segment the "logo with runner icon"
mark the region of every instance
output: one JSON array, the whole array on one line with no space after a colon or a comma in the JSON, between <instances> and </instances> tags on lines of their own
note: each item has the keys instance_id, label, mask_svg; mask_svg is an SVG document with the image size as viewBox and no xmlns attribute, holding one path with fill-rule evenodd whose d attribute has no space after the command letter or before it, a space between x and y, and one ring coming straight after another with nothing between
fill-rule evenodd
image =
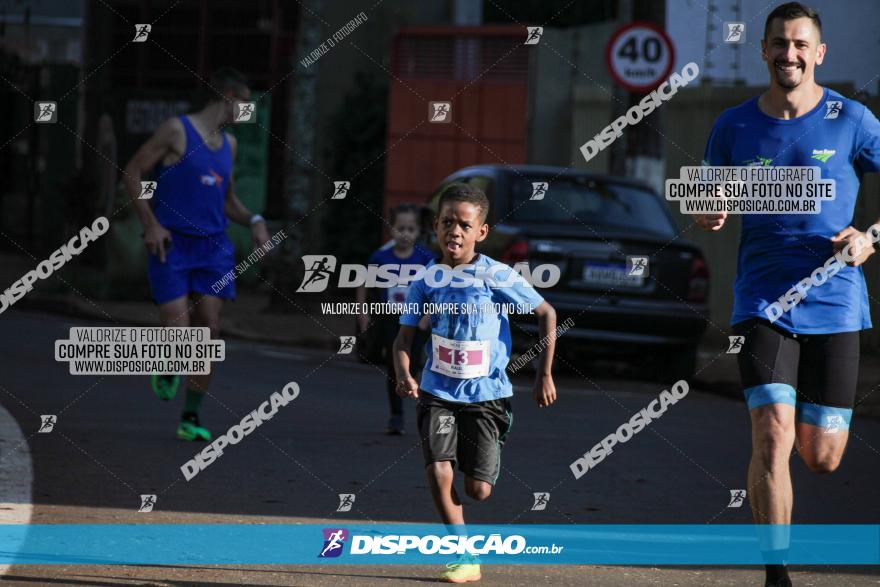
<instances>
[{"instance_id":1,"label":"logo with runner icon","mask_svg":"<svg viewBox=\"0 0 880 587\"><path fill-rule=\"evenodd\" d=\"M837 119L843 107L842 101L826 101L826 111L824 119Z\"/></svg>"},{"instance_id":2,"label":"logo with runner icon","mask_svg":"<svg viewBox=\"0 0 880 587\"><path fill-rule=\"evenodd\" d=\"M532 182L532 193L529 200L542 200L547 192L549 186L548 182Z\"/></svg>"},{"instance_id":3,"label":"logo with runner icon","mask_svg":"<svg viewBox=\"0 0 880 587\"><path fill-rule=\"evenodd\" d=\"M297 291L310 293L321 292L325 291L329 282L329 278L334 272L336 265L336 257L332 255L303 255L302 257L305 267L305 274L302 282Z\"/></svg>"},{"instance_id":4,"label":"logo with runner icon","mask_svg":"<svg viewBox=\"0 0 880 587\"><path fill-rule=\"evenodd\" d=\"M38 433L48 433L52 432L57 421L57 415L41 415L41 425L39 429L38 428Z\"/></svg>"},{"instance_id":5,"label":"logo with runner icon","mask_svg":"<svg viewBox=\"0 0 880 587\"><path fill-rule=\"evenodd\" d=\"M343 199L346 197L347 193L350 188L350 181L334 181L334 192L331 197L331 199Z\"/></svg>"},{"instance_id":6,"label":"logo with runner icon","mask_svg":"<svg viewBox=\"0 0 880 587\"><path fill-rule=\"evenodd\" d=\"M738 508L742 506L745 500L747 494L746 490L740 489L731 489L730 492L730 501L727 507L730 508Z\"/></svg>"},{"instance_id":7,"label":"logo with runner icon","mask_svg":"<svg viewBox=\"0 0 880 587\"><path fill-rule=\"evenodd\" d=\"M147 513L152 512L156 504L157 496L154 494L142 494L140 496L142 501L140 506L137 512Z\"/></svg>"},{"instance_id":8,"label":"logo with runner icon","mask_svg":"<svg viewBox=\"0 0 880 587\"><path fill-rule=\"evenodd\" d=\"M830 414L825 416L824 434L835 434L845 428L845 421L843 416L838 414Z\"/></svg>"},{"instance_id":9,"label":"logo with runner icon","mask_svg":"<svg viewBox=\"0 0 880 587\"><path fill-rule=\"evenodd\" d=\"M538 44L543 33L543 27L527 27L527 37L524 43L526 45L534 45Z\"/></svg>"},{"instance_id":10,"label":"logo with runner icon","mask_svg":"<svg viewBox=\"0 0 880 587\"><path fill-rule=\"evenodd\" d=\"M455 421L455 416L439 416L439 421L437 429L436 434L447 434L452 433Z\"/></svg>"},{"instance_id":11,"label":"logo with runner icon","mask_svg":"<svg viewBox=\"0 0 880 587\"><path fill-rule=\"evenodd\" d=\"M534 499L534 503L531 509L533 511L538 511L545 510L547 505L549 501L550 496L548 492L533 492Z\"/></svg>"},{"instance_id":12,"label":"logo with runner icon","mask_svg":"<svg viewBox=\"0 0 880 587\"><path fill-rule=\"evenodd\" d=\"M131 42L145 42L148 38L148 36L152 29L151 24L135 24L136 33Z\"/></svg>"},{"instance_id":13,"label":"logo with runner icon","mask_svg":"<svg viewBox=\"0 0 880 587\"><path fill-rule=\"evenodd\" d=\"M354 348L355 344L356 338L355 336L340 336L340 347L336 354L350 354Z\"/></svg>"},{"instance_id":14,"label":"logo with runner icon","mask_svg":"<svg viewBox=\"0 0 880 587\"><path fill-rule=\"evenodd\" d=\"M338 557L342 554L345 541L347 540L349 535L348 530L340 528L334 528L326 529L322 530L324 537L322 549L318 556L320 558L325 558Z\"/></svg>"},{"instance_id":15,"label":"logo with runner icon","mask_svg":"<svg viewBox=\"0 0 880 587\"><path fill-rule=\"evenodd\" d=\"M739 354L742 349L744 342L745 337L741 335L739 336L729 336L729 346L727 350L727 354Z\"/></svg>"},{"instance_id":16,"label":"logo with runner icon","mask_svg":"<svg viewBox=\"0 0 880 587\"><path fill-rule=\"evenodd\" d=\"M339 494L338 496L340 501L336 512L349 512L352 508L355 501L355 494Z\"/></svg>"},{"instance_id":17,"label":"logo with runner icon","mask_svg":"<svg viewBox=\"0 0 880 587\"><path fill-rule=\"evenodd\" d=\"M648 270L648 258L640 256L627 256L627 275L637 277L646 277Z\"/></svg>"}]
</instances>

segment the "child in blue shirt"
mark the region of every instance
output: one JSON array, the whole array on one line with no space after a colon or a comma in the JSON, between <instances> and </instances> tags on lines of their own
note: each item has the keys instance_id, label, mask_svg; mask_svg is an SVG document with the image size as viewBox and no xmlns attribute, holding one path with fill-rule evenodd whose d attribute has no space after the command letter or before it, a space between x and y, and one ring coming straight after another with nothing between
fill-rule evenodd
<instances>
[{"instance_id":1,"label":"child in blue shirt","mask_svg":"<svg viewBox=\"0 0 880 587\"><path fill-rule=\"evenodd\" d=\"M393 244L384 246L374 252L369 258L368 265L425 265L433 259L433 255L428 251L417 244L421 231L420 226L421 208L413 204L402 204L390 209L391 234L394 240ZM395 314L383 314L375 317L371 327L368 315L364 313L358 315L358 330L362 333L371 328L377 329L375 338L385 359L387 374L387 389L391 414L386 429L386 435L401 435L405 432L402 398L396 394L393 354L391 349L399 328L399 316ZM409 286L398 285L394 287L376 289L379 298L370 301L390 302L394 304L404 304ZM366 288L360 287L357 293L357 301L363 305L367 300ZM424 343L424 335L419 329L415 347L418 351Z\"/></svg>"},{"instance_id":2,"label":"child in blue shirt","mask_svg":"<svg viewBox=\"0 0 880 587\"><path fill-rule=\"evenodd\" d=\"M557 398L551 368L555 344L556 315L554 309L511 268L475 251L476 243L486 239L489 229L485 221L489 210L489 201L481 189L465 184L455 184L441 194L434 226L443 260L427 264L425 275L411 283L394 349L398 394L418 399L417 413L419 430L431 495L444 523L448 525L464 525L463 508L453 485L455 462L465 476L464 490L473 499L481 501L489 497L500 472L501 448L512 422L510 400L513 390L505 371L511 355L511 338L507 304L532 311L538 318L541 337L547 343L540 357L532 396L540 407L550 406ZM425 304L456 304L458 311L431 313L431 349L419 384L410 374L412 341ZM477 581L480 577L480 567L472 557L465 557L448 567L440 579L451 582ZM467 282L457 275L444 286L438 276L450 268L472 275L480 271L493 277L480 282L472 280L466 287L456 287Z\"/></svg>"}]
</instances>

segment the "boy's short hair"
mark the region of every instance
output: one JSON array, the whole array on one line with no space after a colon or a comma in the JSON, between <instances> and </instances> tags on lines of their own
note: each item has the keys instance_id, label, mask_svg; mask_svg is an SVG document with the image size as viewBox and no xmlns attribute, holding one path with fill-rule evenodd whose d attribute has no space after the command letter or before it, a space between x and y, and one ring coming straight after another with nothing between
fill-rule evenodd
<instances>
[{"instance_id":1,"label":"boy's short hair","mask_svg":"<svg viewBox=\"0 0 880 587\"><path fill-rule=\"evenodd\" d=\"M440 213L444 204L448 203L465 202L472 204L480 209L480 222L484 223L488 215L490 204L489 200L485 193L479 188L468 184L460 183L453 183L444 190L439 199L437 213Z\"/></svg>"},{"instance_id":2,"label":"boy's short hair","mask_svg":"<svg viewBox=\"0 0 880 587\"><path fill-rule=\"evenodd\" d=\"M817 12L813 9L798 2L790 2L778 6L772 11L768 15L765 22L764 39L767 39L772 21L778 18L787 21L805 17L810 19L816 28L819 34L821 40L821 20Z\"/></svg>"}]
</instances>

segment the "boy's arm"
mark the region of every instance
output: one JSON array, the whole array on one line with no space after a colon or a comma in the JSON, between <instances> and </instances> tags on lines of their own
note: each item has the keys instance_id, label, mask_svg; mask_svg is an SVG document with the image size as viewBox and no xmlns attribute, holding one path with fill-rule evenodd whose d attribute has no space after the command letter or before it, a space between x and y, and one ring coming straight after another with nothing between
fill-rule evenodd
<instances>
[{"instance_id":1,"label":"boy's arm","mask_svg":"<svg viewBox=\"0 0 880 587\"><path fill-rule=\"evenodd\" d=\"M416 327L413 326L401 325L393 346L393 355L396 378L395 387L398 394L402 397L410 396L418 399L418 382L411 376L410 367L412 342Z\"/></svg>"},{"instance_id":2,"label":"boy's arm","mask_svg":"<svg viewBox=\"0 0 880 587\"><path fill-rule=\"evenodd\" d=\"M552 376L552 363L555 350L556 334L556 311L548 302L544 301L532 312L538 317L540 338L539 343L543 348L539 357L536 379L533 389L533 398L540 407L548 406L556 401L556 391Z\"/></svg>"}]
</instances>

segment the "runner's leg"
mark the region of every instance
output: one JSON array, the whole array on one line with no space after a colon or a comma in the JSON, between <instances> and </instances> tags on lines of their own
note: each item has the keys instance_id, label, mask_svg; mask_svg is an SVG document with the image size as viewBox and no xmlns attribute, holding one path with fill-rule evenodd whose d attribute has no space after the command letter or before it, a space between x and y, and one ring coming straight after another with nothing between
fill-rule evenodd
<instances>
[{"instance_id":1,"label":"runner's leg","mask_svg":"<svg viewBox=\"0 0 880 587\"><path fill-rule=\"evenodd\" d=\"M451 525L459 525L464 524L462 504L454 487L454 470L453 465L456 459L457 447L457 417L461 406L441 400L422 390L417 405L417 422L430 492L436 508L444 524Z\"/></svg>"},{"instance_id":2,"label":"runner's leg","mask_svg":"<svg viewBox=\"0 0 880 587\"><path fill-rule=\"evenodd\" d=\"M192 326L197 327L206 327L210 328L210 335L212 339L219 338L220 320L220 315L224 300L217 297L201 294L194 294L194 306L192 312ZM189 389L192 389L198 393L206 393L211 380L212 374L206 375L194 375L189 377Z\"/></svg>"},{"instance_id":3,"label":"runner's leg","mask_svg":"<svg viewBox=\"0 0 880 587\"><path fill-rule=\"evenodd\" d=\"M426 472L431 493L435 506L444 524L451 525L463 525L464 521L462 504L453 485L454 479L454 472L451 461L441 461L431 463L426 466Z\"/></svg>"},{"instance_id":4,"label":"runner's leg","mask_svg":"<svg viewBox=\"0 0 880 587\"><path fill-rule=\"evenodd\" d=\"M752 454L749 467L747 491L754 520L758 527L760 547L765 557L765 585L776 587L787 587L791 584L785 564L790 543L787 530L791 520L793 497L789 461L795 438L795 412L801 345L797 336L761 320L753 319L734 325L734 333L746 337L738 359L745 398L749 407L752 426Z\"/></svg>"},{"instance_id":5,"label":"runner's leg","mask_svg":"<svg viewBox=\"0 0 880 587\"><path fill-rule=\"evenodd\" d=\"M161 326L170 327L185 327L189 326L189 319L188 300L186 296L181 297L159 305L159 318Z\"/></svg>"},{"instance_id":6,"label":"runner's leg","mask_svg":"<svg viewBox=\"0 0 880 587\"><path fill-rule=\"evenodd\" d=\"M489 498L492 491L492 485L485 481L472 477L469 475L465 475L465 490L467 495L471 498L477 501L482 501Z\"/></svg>"},{"instance_id":7,"label":"runner's leg","mask_svg":"<svg viewBox=\"0 0 880 587\"><path fill-rule=\"evenodd\" d=\"M796 426L798 453L809 468L816 473L831 473L839 466L847 444L858 375L860 346L858 331L826 335L815 335L804 337L802 344L802 359L798 377L801 396L797 405Z\"/></svg>"},{"instance_id":8,"label":"runner's leg","mask_svg":"<svg viewBox=\"0 0 880 587\"><path fill-rule=\"evenodd\" d=\"M751 410L752 434L752 454L748 472L748 494L755 524L790 524L793 498L789 462L795 438L795 406L783 404L769 404Z\"/></svg>"},{"instance_id":9,"label":"runner's leg","mask_svg":"<svg viewBox=\"0 0 880 587\"><path fill-rule=\"evenodd\" d=\"M163 303L159 305L159 316L160 324L165 327L187 327L189 323L189 316L187 304L187 298L185 295ZM161 399L167 401L171 399L177 394L180 383L185 381L185 376L166 374L152 374L151 379L151 386L155 394Z\"/></svg>"}]
</instances>

